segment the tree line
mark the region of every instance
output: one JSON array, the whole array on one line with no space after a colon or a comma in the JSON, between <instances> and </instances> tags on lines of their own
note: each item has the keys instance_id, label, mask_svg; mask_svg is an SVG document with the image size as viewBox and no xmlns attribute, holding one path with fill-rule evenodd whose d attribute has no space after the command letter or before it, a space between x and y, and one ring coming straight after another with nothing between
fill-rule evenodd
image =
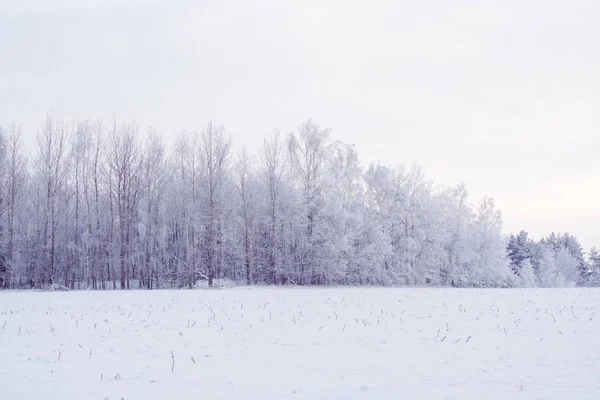
<instances>
[{"instance_id":1,"label":"tree line","mask_svg":"<svg viewBox=\"0 0 600 400\"><path fill-rule=\"evenodd\" d=\"M35 150L25 148L20 127L16 123L0 129L0 285L7 288L148 289L208 286L228 280L248 284L347 285L431 285L465 287L486 287L600 285L600 255L594 248L586 256L574 236L553 234L539 242L530 241L525 232L507 238L502 234L502 216L489 197L472 206L465 185L449 187L433 184L418 166L389 167L378 164L363 166L353 145L330 140L329 132L309 119L290 134L267 134L255 155L243 148L233 152L232 139L223 126L210 122L197 132L181 134L169 150L153 129L141 137L136 123L88 121L69 124L50 114L40 126Z\"/></svg>"}]
</instances>

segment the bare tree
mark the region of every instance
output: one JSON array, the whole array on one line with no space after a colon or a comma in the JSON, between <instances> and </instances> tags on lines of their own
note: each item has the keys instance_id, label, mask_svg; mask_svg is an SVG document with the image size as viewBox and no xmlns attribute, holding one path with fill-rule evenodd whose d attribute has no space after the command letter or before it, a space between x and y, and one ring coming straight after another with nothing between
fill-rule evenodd
<instances>
[{"instance_id":1,"label":"bare tree","mask_svg":"<svg viewBox=\"0 0 600 400\"><path fill-rule=\"evenodd\" d=\"M285 172L286 162L285 146L278 133L269 138L265 138L263 141L262 151L261 155L266 181L268 205L267 206L270 222L268 260L272 282L276 284L281 272L277 265L277 256L279 244L277 233L277 227L279 215L280 199L282 187L282 180Z\"/></svg>"},{"instance_id":2,"label":"bare tree","mask_svg":"<svg viewBox=\"0 0 600 400\"><path fill-rule=\"evenodd\" d=\"M145 285L146 288L152 289L157 272L155 265L158 261L158 251L160 244L159 236L162 223L161 219L160 206L163 200L166 172L165 149L161 139L153 130L148 135L145 144L141 176L143 188L142 200L145 206L139 210L142 215L142 219L140 224L143 228L142 236L144 251L144 269L140 272L144 279L140 280L140 285Z\"/></svg>"},{"instance_id":3,"label":"bare tree","mask_svg":"<svg viewBox=\"0 0 600 400\"><path fill-rule=\"evenodd\" d=\"M169 188L166 192L165 201L168 210L167 214L171 217L168 223L170 233L168 250L169 254L168 266L170 275L175 274L182 284L192 288L195 281L196 254L195 247L195 211L196 207L194 195L196 191L195 177L197 172L196 163L190 161L194 150L190 148L190 140L188 134L182 133L175 144L169 162L171 168L168 172L169 180Z\"/></svg>"},{"instance_id":4,"label":"bare tree","mask_svg":"<svg viewBox=\"0 0 600 400\"><path fill-rule=\"evenodd\" d=\"M374 165L365 172L354 149L342 143L328 144L328 132L308 120L285 142L276 134L265 139L259 151L259 164L244 150L230 163L231 140L222 127L210 123L198 134L183 136L168 155L159 137L151 131L141 147L137 140L137 127L131 123L107 127L85 121L75 125L68 139L66 126L50 114L39 131L36 157L29 172L18 127L13 125L0 134L0 285L15 287L37 287L51 283L77 288L130 288L135 281L142 287L192 287L200 277L212 286L215 279L226 278L251 283L336 284L432 284L462 286L512 284L499 216L491 201L485 201L479 210L473 210L464 187L446 188L434 186L419 169L391 168ZM537 259L531 273L546 282L552 268L570 280L575 279L577 258L552 253Z\"/></svg>"},{"instance_id":5,"label":"bare tree","mask_svg":"<svg viewBox=\"0 0 600 400\"><path fill-rule=\"evenodd\" d=\"M314 276L315 252L313 236L315 226L315 219L321 206L321 187L325 156L326 143L329 131L321 128L310 120L299 127L298 135L291 134L288 141L288 149L292 167L303 195L303 206L305 214L305 242L301 247L302 253L299 258L301 280L305 282L319 283L320 276ZM311 267L310 276L307 277L306 267Z\"/></svg>"},{"instance_id":6,"label":"bare tree","mask_svg":"<svg viewBox=\"0 0 600 400\"><path fill-rule=\"evenodd\" d=\"M88 206L89 213L88 222L88 227L91 237L93 245L93 279L94 288L97 288L96 278L99 273L100 287L106 290L104 270L107 263L102 260L103 254L108 254L106 242L106 239L102 240L100 217L100 175L102 156L101 152L104 127L100 121L93 126L93 147L90 156L91 160L91 180L93 201L92 206Z\"/></svg>"},{"instance_id":7,"label":"bare tree","mask_svg":"<svg viewBox=\"0 0 600 400\"><path fill-rule=\"evenodd\" d=\"M139 176L141 165L139 147L137 141L137 126L132 123L123 125L118 128L115 121L109 140L109 145L107 157L107 162L110 174L111 183L110 187L112 196L116 203L118 217L120 281L121 289L130 288L130 276L136 273L131 261L131 246L135 216L139 194Z\"/></svg>"},{"instance_id":8,"label":"bare tree","mask_svg":"<svg viewBox=\"0 0 600 400\"><path fill-rule=\"evenodd\" d=\"M68 230L69 237L71 262L75 270L71 277L71 286L77 274L77 280L85 282L85 287L98 289L98 280L103 271L100 231L100 181L99 172L101 135L103 128L100 122L94 124L86 120L76 125L71 142L71 178L73 198L72 222L73 226ZM102 278L99 286L104 287L104 282Z\"/></svg>"},{"instance_id":9,"label":"bare tree","mask_svg":"<svg viewBox=\"0 0 600 400\"><path fill-rule=\"evenodd\" d=\"M252 281L252 270L251 272L252 262L251 233L253 228L254 218L254 212L253 207L254 203L253 186L254 182L252 182L253 174L253 162L244 147L239 155L235 165L236 177L236 184L240 198L240 212L243 226L244 260L246 284L250 285Z\"/></svg>"},{"instance_id":10,"label":"bare tree","mask_svg":"<svg viewBox=\"0 0 600 400\"><path fill-rule=\"evenodd\" d=\"M16 268L15 261L15 239L16 227L15 225L19 206L22 199L24 186L27 179L27 161L24 152L25 151L21 134L21 128L15 124L12 124L8 132L6 151L7 172L6 191L7 195L6 200L8 239L7 252L7 262L8 282L11 282Z\"/></svg>"},{"instance_id":11,"label":"bare tree","mask_svg":"<svg viewBox=\"0 0 600 400\"><path fill-rule=\"evenodd\" d=\"M222 244L219 231L221 222L221 211L224 189L228 178L229 156L231 145L231 138L225 134L224 128L211 122L207 126L202 132L200 145L204 166L204 171L206 182L208 214L205 232L205 244L207 273L209 286L212 286L214 278L218 276L220 266L218 258L220 247Z\"/></svg>"},{"instance_id":12,"label":"bare tree","mask_svg":"<svg viewBox=\"0 0 600 400\"><path fill-rule=\"evenodd\" d=\"M41 280L47 283L54 283L56 272L56 247L57 233L60 220L59 215L59 197L66 186L66 128L64 123L58 120L52 115L48 115L38 136L38 171L43 182L45 194L43 233L44 252L40 264L45 268L41 273Z\"/></svg>"},{"instance_id":13,"label":"bare tree","mask_svg":"<svg viewBox=\"0 0 600 400\"><path fill-rule=\"evenodd\" d=\"M6 179L5 177L7 168L6 164L7 154L4 135L2 127L0 125L0 288L7 286L8 278L7 256L5 252L4 244L5 228L6 223L4 219L6 212Z\"/></svg>"}]
</instances>

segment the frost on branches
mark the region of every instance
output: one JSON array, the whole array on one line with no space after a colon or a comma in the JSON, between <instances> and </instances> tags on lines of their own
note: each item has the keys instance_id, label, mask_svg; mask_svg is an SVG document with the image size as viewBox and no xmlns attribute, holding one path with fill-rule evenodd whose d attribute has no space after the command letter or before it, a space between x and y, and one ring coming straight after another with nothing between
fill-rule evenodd
<instances>
[{"instance_id":1,"label":"frost on branches","mask_svg":"<svg viewBox=\"0 0 600 400\"><path fill-rule=\"evenodd\" d=\"M142 137L133 123L82 122L72 126L50 114L41 126L35 149L25 149L18 124L0 130L0 286L16 288L64 287L70 289L188 288L222 282L312 285L430 285L467 287L546 286L598 285L600 281L600 258L594 249L587 258L574 236L553 234L536 243L524 232L506 238L502 232L502 218L491 198L472 205L464 185L447 187L436 185L416 166L362 165L354 146L329 140L329 131L309 120L286 138L279 134L267 136L255 155L244 149L234 153L230 136L222 126L210 122L196 133L181 135L170 150L153 130Z\"/></svg>"}]
</instances>

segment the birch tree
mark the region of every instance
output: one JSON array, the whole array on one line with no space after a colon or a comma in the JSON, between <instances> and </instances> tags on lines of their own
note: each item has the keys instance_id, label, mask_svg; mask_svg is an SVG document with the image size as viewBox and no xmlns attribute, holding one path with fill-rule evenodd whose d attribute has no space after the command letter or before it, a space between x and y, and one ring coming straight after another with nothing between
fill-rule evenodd
<instances>
[{"instance_id":1,"label":"birch tree","mask_svg":"<svg viewBox=\"0 0 600 400\"><path fill-rule=\"evenodd\" d=\"M120 289L130 288L130 277L135 275L135 266L132 262L132 238L136 220L137 205L140 193L139 176L141 167L140 150L137 141L137 126L132 123L122 124L119 128L115 122L109 138L109 146L107 150L107 160L110 182L111 198L115 201L118 221L118 240L120 275Z\"/></svg>"},{"instance_id":2,"label":"birch tree","mask_svg":"<svg viewBox=\"0 0 600 400\"><path fill-rule=\"evenodd\" d=\"M0 286L111 289L181 287L191 288L204 279L210 287L223 278L247 284L342 284L472 286L501 286L530 285L549 286L596 285L599 280L595 251L586 259L576 236L555 233L537 242L521 234L508 240L502 233L502 215L489 198L474 206L464 185L450 187L434 185L418 167L372 165L365 169L354 147L340 142L328 143L329 131L308 120L284 141L277 133L264 138L256 156L244 149L232 160L232 142L222 126L210 123L198 133L182 134L169 152L153 130L138 142L136 124L115 123L108 127L85 120L68 126L50 113L40 127L35 155L29 165L18 125L0 131Z\"/></svg>"},{"instance_id":3,"label":"birch tree","mask_svg":"<svg viewBox=\"0 0 600 400\"><path fill-rule=\"evenodd\" d=\"M7 259L8 257L7 252L5 249L5 233L7 222L5 221L6 209L6 201L5 197L7 197L6 190L6 171L7 167L6 165L7 153L3 129L0 125L0 287L8 286L8 274L7 272L9 268Z\"/></svg>"},{"instance_id":4,"label":"birch tree","mask_svg":"<svg viewBox=\"0 0 600 400\"><path fill-rule=\"evenodd\" d=\"M57 235L60 221L60 198L65 188L67 176L66 159L66 144L67 132L66 125L52 115L48 115L38 136L38 155L37 166L44 192L43 217L43 246L39 261L39 284L46 283L51 284L55 283L57 269L56 256Z\"/></svg>"},{"instance_id":5,"label":"birch tree","mask_svg":"<svg viewBox=\"0 0 600 400\"><path fill-rule=\"evenodd\" d=\"M250 285L253 280L252 271L254 242L253 237L255 217L256 216L255 207L256 196L254 194L257 187L254 177L254 166L253 161L248 154L244 147L238 157L235 165L236 185L240 200L239 212L242 226L244 268L246 284Z\"/></svg>"},{"instance_id":6,"label":"birch tree","mask_svg":"<svg viewBox=\"0 0 600 400\"><path fill-rule=\"evenodd\" d=\"M163 215L161 211L164 199L164 189L166 174L165 148L161 138L152 130L147 136L144 150L141 175L142 191L140 209L140 236L144 253L143 268L140 272L142 277L140 285L150 289L159 284L159 268L164 259L162 255L164 251L164 231L165 225Z\"/></svg>"},{"instance_id":7,"label":"birch tree","mask_svg":"<svg viewBox=\"0 0 600 400\"><path fill-rule=\"evenodd\" d=\"M310 120L300 126L297 134L291 134L288 141L288 148L291 165L302 194L302 207L305 215L304 230L304 237L298 248L300 252L297 259L300 269L300 280L304 283L318 283L323 279L321 265L322 261L315 256L318 252L317 245L314 235L317 215L322 206L321 189L325 156L326 142L330 131L321 128Z\"/></svg>"},{"instance_id":8,"label":"birch tree","mask_svg":"<svg viewBox=\"0 0 600 400\"><path fill-rule=\"evenodd\" d=\"M278 234L280 217L283 185L283 181L286 165L286 156L284 144L278 132L272 136L263 140L261 151L261 158L266 191L266 208L268 232L267 253L266 257L269 268L267 272L268 279L271 283L276 284L280 278L283 272L281 266L281 255L282 251L281 239Z\"/></svg>"},{"instance_id":9,"label":"birch tree","mask_svg":"<svg viewBox=\"0 0 600 400\"><path fill-rule=\"evenodd\" d=\"M208 285L212 286L214 278L219 276L221 259L220 259L223 243L221 234L223 210L223 196L229 175L229 160L231 144L231 139L225 132L223 127L210 122L202 132L200 145L205 179L207 211L204 244L206 269L208 280Z\"/></svg>"}]
</instances>

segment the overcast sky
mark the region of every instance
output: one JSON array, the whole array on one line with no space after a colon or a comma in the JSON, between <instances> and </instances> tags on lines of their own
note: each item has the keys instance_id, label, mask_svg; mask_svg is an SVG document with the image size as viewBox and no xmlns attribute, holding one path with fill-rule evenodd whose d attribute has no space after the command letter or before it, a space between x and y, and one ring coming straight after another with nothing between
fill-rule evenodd
<instances>
[{"instance_id":1,"label":"overcast sky","mask_svg":"<svg viewBox=\"0 0 600 400\"><path fill-rule=\"evenodd\" d=\"M89 117L135 119L144 130L151 124L167 138L184 130L198 130L211 119L224 125L237 143L256 148L263 136L279 129L287 133L311 116L320 126L332 128L332 138L355 144L364 163L376 161L389 165L418 162L436 183L466 183L474 201L486 195L494 198L503 212L506 233L526 228L535 239L552 231L576 233L585 247L600 246L600 1L529 0L475 1L200 1L0 0L0 124L19 121L31 143L45 114L50 110L68 120Z\"/></svg>"}]
</instances>

